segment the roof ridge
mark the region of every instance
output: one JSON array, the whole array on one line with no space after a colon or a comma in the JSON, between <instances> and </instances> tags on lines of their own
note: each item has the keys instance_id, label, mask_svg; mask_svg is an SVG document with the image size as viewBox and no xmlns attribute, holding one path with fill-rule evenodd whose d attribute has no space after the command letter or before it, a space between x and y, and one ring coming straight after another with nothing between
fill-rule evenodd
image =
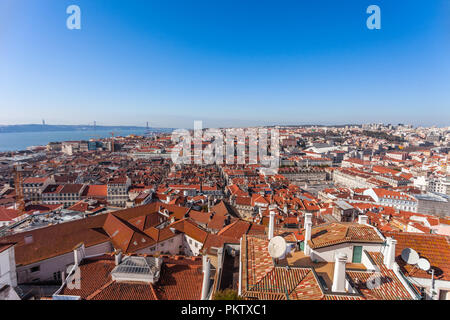
<instances>
[{"instance_id":1,"label":"roof ridge","mask_svg":"<svg viewBox=\"0 0 450 320\"><path fill-rule=\"evenodd\" d=\"M105 284L100 288L95 291L88 296L87 295L86 300L90 300L94 297L100 293L109 286L115 282L116 281L111 279L110 281Z\"/></svg>"}]
</instances>

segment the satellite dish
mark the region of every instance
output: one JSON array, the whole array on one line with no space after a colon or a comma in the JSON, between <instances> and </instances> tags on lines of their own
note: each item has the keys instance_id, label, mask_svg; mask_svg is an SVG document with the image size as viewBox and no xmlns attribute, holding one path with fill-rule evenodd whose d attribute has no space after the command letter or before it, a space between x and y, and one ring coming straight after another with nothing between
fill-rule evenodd
<instances>
[{"instance_id":1,"label":"satellite dish","mask_svg":"<svg viewBox=\"0 0 450 320\"><path fill-rule=\"evenodd\" d=\"M408 264L414 265L418 263L419 259L419 255L418 254L414 249L410 248L404 248L406 249L402 250L401 256L403 260L404 261Z\"/></svg>"},{"instance_id":2,"label":"satellite dish","mask_svg":"<svg viewBox=\"0 0 450 320\"><path fill-rule=\"evenodd\" d=\"M431 266L430 267L430 262L426 259L424 258L420 258L417 263L419 268L425 271L428 271L429 270Z\"/></svg>"},{"instance_id":3,"label":"satellite dish","mask_svg":"<svg viewBox=\"0 0 450 320\"><path fill-rule=\"evenodd\" d=\"M272 258L277 259L281 258L285 255L286 251L286 243L285 239L280 236L276 236L271 239L269 243L268 248L269 253Z\"/></svg>"}]
</instances>

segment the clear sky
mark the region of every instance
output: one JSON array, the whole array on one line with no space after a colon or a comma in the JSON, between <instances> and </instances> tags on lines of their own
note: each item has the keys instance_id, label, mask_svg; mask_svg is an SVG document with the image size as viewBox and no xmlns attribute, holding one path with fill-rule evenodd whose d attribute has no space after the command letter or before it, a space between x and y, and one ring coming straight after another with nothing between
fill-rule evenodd
<instances>
[{"instance_id":1,"label":"clear sky","mask_svg":"<svg viewBox=\"0 0 450 320\"><path fill-rule=\"evenodd\" d=\"M148 120L151 126L166 127L192 127L194 119L203 120L205 127L240 126L262 124L334 124L376 122L447 126L450 122L450 0L369 0L342 1L307 0L255 0L147 0L0 0L0 124L40 123L44 118L48 124L84 124L91 123L117 125L144 125ZM66 7L76 3L81 9L81 30L67 30L66 25ZM366 26L366 7L376 3L381 9L381 30L369 30Z\"/></svg>"}]
</instances>

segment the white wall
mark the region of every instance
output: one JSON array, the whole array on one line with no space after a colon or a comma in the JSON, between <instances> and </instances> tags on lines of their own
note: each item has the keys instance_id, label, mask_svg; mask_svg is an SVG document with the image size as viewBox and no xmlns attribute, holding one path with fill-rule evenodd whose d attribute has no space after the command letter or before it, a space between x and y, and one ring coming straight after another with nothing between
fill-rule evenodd
<instances>
[{"instance_id":1,"label":"white wall","mask_svg":"<svg viewBox=\"0 0 450 320\"><path fill-rule=\"evenodd\" d=\"M185 235L183 243L186 256L187 255L195 256L199 255L201 248L202 250L203 244L204 243L199 242L192 238L186 235Z\"/></svg>"},{"instance_id":2,"label":"white wall","mask_svg":"<svg viewBox=\"0 0 450 320\"><path fill-rule=\"evenodd\" d=\"M16 267L15 262L14 249L14 245L8 249L0 253L0 286L4 284L8 284L12 287L16 287L17 285Z\"/></svg>"},{"instance_id":3,"label":"white wall","mask_svg":"<svg viewBox=\"0 0 450 320\"><path fill-rule=\"evenodd\" d=\"M141 254L154 254L158 252L162 253L163 252L170 252L170 254L174 255L178 255L183 248L183 239L182 241L183 234L181 233L171 238L166 240L145 248L136 251L136 253ZM180 248L181 245L181 250Z\"/></svg>"},{"instance_id":4,"label":"white wall","mask_svg":"<svg viewBox=\"0 0 450 320\"><path fill-rule=\"evenodd\" d=\"M342 252L346 254L348 258L348 262L351 263L353 256L353 246L363 246L362 251L366 250L370 252L381 252L382 244L358 243L346 243L342 244L339 244L323 248L316 249L312 249L311 254L311 260L316 260L320 262L335 262L335 254L338 252ZM362 256L364 259L364 252ZM362 259L362 263L364 263Z\"/></svg>"},{"instance_id":5,"label":"white wall","mask_svg":"<svg viewBox=\"0 0 450 320\"><path fill-rule=\"evenodd\" d=\"M408 278L412 284L417 285L417 286L425 288L426 296L427 300L431 299L431 274L429 278L429 279L410 277L408 277ZM435 280L434 282L435 292L433 297L434 301L439 299L440 290L443 290L450 291L450 281ZM447 294L447 299L450 299L450 296L449 298Z\"/></svg>"},{"instance_id":6,"label":"white wall","mask_svg":"<svg viewBox=\"0 0 450 320\"><path fill-rule=\"evenodd\" d=\"M74 264L74 253L72 251L67 253L54 257L34 263L22 266L17 266L17 270L18 284L23 283L37 281L54 281L54 273L59 272L66 272L68 266ZM86 257L112 252L113 250L111 243L109 241L103 243L85 248ZM31 268L35 267L39 266L39 271L31 272Z\"/></svg>"}]
</instances>

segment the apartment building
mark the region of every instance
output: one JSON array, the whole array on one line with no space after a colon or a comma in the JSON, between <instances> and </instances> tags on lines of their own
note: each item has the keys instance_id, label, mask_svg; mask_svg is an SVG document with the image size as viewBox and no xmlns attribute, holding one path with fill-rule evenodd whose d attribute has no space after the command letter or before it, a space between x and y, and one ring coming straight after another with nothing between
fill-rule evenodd
<instances>
[{"instance_id":1,"label":"apartment building","mask_svg":"<svg viewBox=\"0 0 450 320\"><path fill-rule=\"evenodd\" d=\"M23 182L23 188L24 198L34 203L38 203L38 202L42 201L42 193L45 188L50 184L54 182L53 178L49 177L27 177Z\"/></svg>"},{"instance_id":2,"label":"apartment building","mask_svg":"<svg viewBox=\"0 0 450 320\"><path fill-rule=\"evenodd\" d=\"M401 192L393 191L377 188L369 188L371 189L364 190L363 194L372 197L375 203L380 204L386 206L393 207L399 210L401 210L413 212L417 212L418 206L418 200L411 196Z\"/></svg>"},{"instance_id":3,"label":"apartment building","mask_svg":"<svg viewBox=\"0 0 450 320\"><path fill-rule=\"evenodd\" d=\"M81 184L50 184L42 191L42 202L45 204L63 204L65 209L75 204L81 200L82 194L87 185Z\"/></svg>"},{"instance_id":4,"label":"apartment building","mask_svg":"<svg viewBox=\"0 0 450 320\"><path fill-rule=\"evenodd\" d=\"M128 190L131 185L131 179L126 176L122 177L117 177L109 180L107 184L107 200L110 205L120 207L125 207L127 202L129 199Z\"/></svg>"}]
</instances>

